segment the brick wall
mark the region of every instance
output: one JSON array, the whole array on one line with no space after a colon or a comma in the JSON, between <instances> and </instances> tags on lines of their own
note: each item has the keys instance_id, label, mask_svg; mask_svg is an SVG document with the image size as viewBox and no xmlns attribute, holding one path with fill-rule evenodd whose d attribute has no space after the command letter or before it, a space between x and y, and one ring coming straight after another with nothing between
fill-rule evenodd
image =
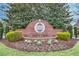
<instances>
[{"instance_id":1,"label":"brick wall","mask_svg":"<svg viewBox=\"0 0 79 59\"><path fill-rule=\"evenodd\" d=\"M41 33L37 33L34 29L35 24L39 21L38 20L34 20L36 21L33 21L30 23L28 25L25 29L22 30L23 35L29 37L36 37L40 36L45 37L55 37L57 32L61 31L63 30L58 29L54 29L52 25L50 25L47 21L43 20L41 21L45 26L45 31Z\"/></svg>"}]
</instances>

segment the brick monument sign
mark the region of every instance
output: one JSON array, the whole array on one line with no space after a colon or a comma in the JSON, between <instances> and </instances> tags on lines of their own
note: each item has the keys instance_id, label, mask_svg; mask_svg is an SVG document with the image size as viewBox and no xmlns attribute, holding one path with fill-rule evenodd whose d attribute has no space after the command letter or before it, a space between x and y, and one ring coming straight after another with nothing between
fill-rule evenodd
<instances>
[{"instance_id":1,"label":"brick monument sign","mask_svg":"<svg viewBox=\"0 0 79 59\"><path fill-rule=\"evenodd\" d=\"M41 37L39 36L44 37L55 37L57 32L62 31L60 29L56 29L45 20L35 20L30 23L28 25L25 29L22 30L23 35L26 37Z\"/></svg>"}]
</instances>

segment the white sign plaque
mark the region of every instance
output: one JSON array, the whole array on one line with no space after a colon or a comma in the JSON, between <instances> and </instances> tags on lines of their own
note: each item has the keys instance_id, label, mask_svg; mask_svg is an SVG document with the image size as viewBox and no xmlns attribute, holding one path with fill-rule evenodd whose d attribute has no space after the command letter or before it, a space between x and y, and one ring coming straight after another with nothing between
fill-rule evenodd
<instances>
[{"instance_id":1,"label":"white sign plaque","mask_svg":"<svg viewBox=\"0 0 79 59\"><path fill-rule=\"evenodd\" d=\"M45 26L42 22L38 22L36 23L34 28L37 33L41 33L44 32L45 28Z\"/></svg>"}]
</instances>

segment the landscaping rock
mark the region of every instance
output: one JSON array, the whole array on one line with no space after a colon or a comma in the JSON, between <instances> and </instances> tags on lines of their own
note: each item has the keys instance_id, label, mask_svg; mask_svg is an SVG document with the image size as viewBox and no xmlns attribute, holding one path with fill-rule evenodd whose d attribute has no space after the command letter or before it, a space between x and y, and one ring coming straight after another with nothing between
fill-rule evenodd
<instances>
[{"instance_id":1,"label":"landscaping rock","mask_svg":"<svg viewBox=\"0 0 79 59\"><path fill-rule=\"evenodd\" d=\"M25 40L26 43L31 44L33 42L30 40Z\"/></svg>"},{"instance_id":2,"label":"landscaping rock","mask_svg":"<svg viewBox=\"0 0 79 59\"><path fill-rule=\"evenodd\" d=\"M39 40L35 40L33 42L35 43Z\"/></svg>"},{"instance_id":3,"label":"landscaping rock","mask_svg":"<svg viewBox=\"0 0 79 59\"><path fill-rule=\"evenodd\" d=\"M59 43L59 41L55 39L54 42L55 44Z\"/></svg>"},{"instance_id":4,"label":"landscaping rock","mask_svg":"<svg viewBox=\"0 0 79 59\"><path fill-rule=\"evenodd\" d=\"M41 41L37 41L36 44L38 45L42 45L42 42Z\"/></svg>"}]
</instances>

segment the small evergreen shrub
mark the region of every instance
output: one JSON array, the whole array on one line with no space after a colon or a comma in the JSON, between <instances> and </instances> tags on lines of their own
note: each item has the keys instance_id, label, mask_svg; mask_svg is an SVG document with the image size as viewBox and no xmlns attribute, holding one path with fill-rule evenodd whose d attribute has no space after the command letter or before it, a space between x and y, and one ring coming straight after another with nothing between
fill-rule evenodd
<instances>
[{"instance_id":1,"label":"small evergreen shrub","mask_svg":"<svg viewBox=\"0 0 79 59\"><path fill-rule=\"evenodd\" d=\"M79 27L77 30L79 36Z\"/></svg>"},{"instance_id":2,"label":"small evergreen shrub","mask_svg":"<svg viewBox=\"0 0 79 59\"><path fill-rule=\"evenodd\" d=\"M48 45L51 45L52 44L52 40L50 38L47 42Z\"/></svg>"},{"instance_id":3,"label":"small evergreen shrub","mask_svg":"<svg viewBox=\"0 0 79 59\"><path fill-rule=\"evenodd\" d=\"M17 36L15 36L17 40L22 39L22 33L18 31L15 31L15 35Z\"/></svg>"},{"instance_id":4,"label":"small evergreen shrub","mask_svg":"<svg viewBox=\"0 0 79 59\"><path fill-rule=\"evenodd\" d=\"M21 39L22 39L22 33L18 31L10 31L12 32L8 32L6 35L6 39L8 39L8 41L17 41Z\"/></svg>"},{"instance_id":5,"label":"small evergreen shrub","mask_svg":"<svg viewBox=\"0 0 79 59\"><path fill-rule=\"evenodd\" d=\"M75 38L77 38L78 32L77 31L77 27L74 27L74 32Z\"/></svg>"},{"instance_id":6,"label":"small evergreen shrub","mask_svg":"<svg viewBox=\"0 0 79 59\"><path fill-rule=\"evenodd\" d=\"M3 27L2 23L1 22L0 25L0 39L2 39L3 35L3 30L4 32Z\"/></svg>"},{"instance_id":7,"label":"small evergreen shrub","mask_svg":"<svg viewBox=\"0 0 79 59\"><path fill-rule=\"evenodd\" d=\"M0 27L0 39L2 39L3 35L3 28Z\"/></svg>"},{"instance_id":8,"label":"small evergreen shrub","mask_svg":"<svg viewBox=\"0 0 79 59\"><path fill-rule=\"evenodd\" d=\"M9 32L9 28L10 27L6 26L5 31L5 33L8 33Z\"/></svg>"},{"instance_id":9,"label":"small evergreen shrub","mask_svg":"<svg viewBox=\"0 0 79 59\"><path fill-rule=\"evenodd\" d=\"M57 38L60 40L66 40L66 41L70 39L70 33L68 32L58 32L57 34Z\"/></svg>"},{"instance_id":10,"label":"small evergreen shrub","mask_svg":"<svg viewBox=\"0 0 79 59\"><path fill-rule=\"evenodd\" d=\"M70 24L67 29L70 34L70 38L72 38L73 34L72 27Z\"/></svg>"}]
</instances>

